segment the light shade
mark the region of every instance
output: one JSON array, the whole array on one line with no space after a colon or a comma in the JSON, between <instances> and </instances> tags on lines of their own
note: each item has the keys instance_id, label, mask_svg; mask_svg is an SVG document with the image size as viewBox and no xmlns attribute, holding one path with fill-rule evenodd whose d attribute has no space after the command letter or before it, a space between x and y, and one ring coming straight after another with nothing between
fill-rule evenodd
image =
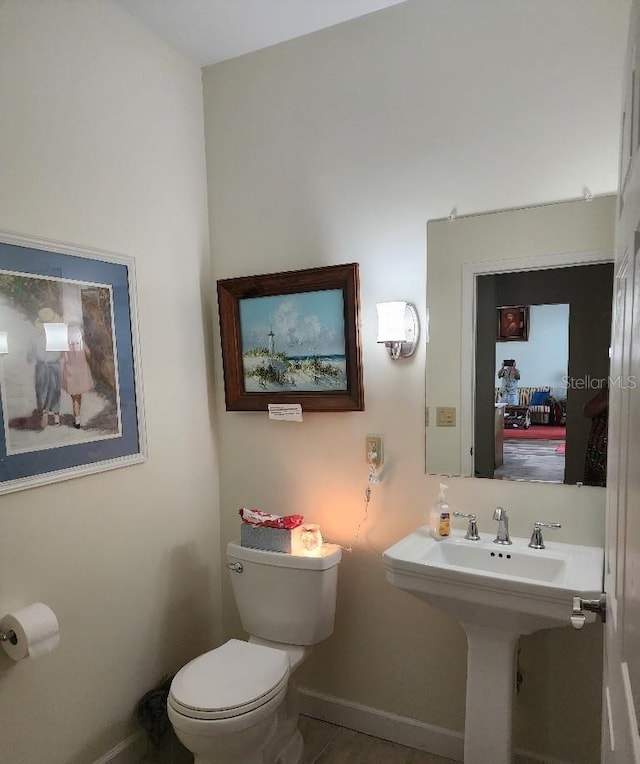
<instances>
[{"instance_id":1,"label":"light shade","mask_svg":"<svg viewBox=\"0 0 640 764\"><path fill-rule=\"evenodd\" d=\"M45 351L69 351L68 330L68 325L65 323L44 323L43 325L45 332L46 340Z\"/></svg>"},{"instance_id":2,"label":"light shade","mask_svg":"<svg viewBox=\"0 0 640 764\"><path fill-rule=\"evenodd\" d=\"M413 305L404 301L391 301L377 304L378 327L377 342L385 344L392 358L410 357L415 351L419 334L419 323L416 309Z\"/></svg>"},{"instance_id":3,"label":"light shade","mask_svg":"<svg viewBox=\"0 0 640 764\"><path fill-rule=\"evenodd\" d=\"M5 354L9 353L8 342L8 331L0 331L0 354Z\"/></svg>"}]
</instances>

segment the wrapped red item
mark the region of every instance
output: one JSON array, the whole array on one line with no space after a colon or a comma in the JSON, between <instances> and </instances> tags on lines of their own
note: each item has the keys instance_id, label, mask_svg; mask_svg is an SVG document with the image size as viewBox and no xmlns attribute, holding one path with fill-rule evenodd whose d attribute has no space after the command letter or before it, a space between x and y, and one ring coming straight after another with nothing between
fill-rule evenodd
<instances>
[{"instance_id":1,"label":"wrapped red item","mask_svg":"<svg viewBox=\"0 0 640 764\"><path fill-rule=\"evenodd\" d=\"M287 516L280 516L266 513L258 509L252 509L242 508L238 511L243 522L256 526L291 530L302 524L304 520L304 516L296 514Z\"/></svg>"}]
</instances>

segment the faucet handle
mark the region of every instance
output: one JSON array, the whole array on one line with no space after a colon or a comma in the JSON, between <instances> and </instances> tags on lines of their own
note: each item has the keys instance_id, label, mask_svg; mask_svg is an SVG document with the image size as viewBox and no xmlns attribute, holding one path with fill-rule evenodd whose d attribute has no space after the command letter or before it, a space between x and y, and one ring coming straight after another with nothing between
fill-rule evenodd
<instances>
[{"instance_id":1,"label":"faucet handle","mask_svg":"<svg viewBox=\"0 0 640 764\"><path fill-rule=\"evenodd\" d=\"M477 517L475 514L465 513L457 511L453 511L453 515L457 517L461 517L469 519L467 530L465 535L465 539L476 541L480 540L480 536L478 530L477 521Z\"/></svg>"},{"instance_id":2,"label":"faucet handle","mask_svg":"<svg viewBox=\"0 0 640 764\"><path fill-rule=\"evenodd\" d=\"M563 526L559 523L547 523L539 521L535 521L531 538L528 547L535 549L544 549L545 547L544 540L542 534L542 528L560 529Z\"/></svg>"}]
</instances>

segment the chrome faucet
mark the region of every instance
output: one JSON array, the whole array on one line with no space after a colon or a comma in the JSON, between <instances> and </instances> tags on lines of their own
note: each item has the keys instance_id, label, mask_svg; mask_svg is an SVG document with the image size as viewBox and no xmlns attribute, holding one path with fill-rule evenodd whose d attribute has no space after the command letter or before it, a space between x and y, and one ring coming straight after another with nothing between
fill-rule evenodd
<instances>
[{"instance_id":1,"label":"chrome faucet","mask_svg":"<svg viewBox=\"0 0 640 764\"><path fill-rule=\"evenodd\" d=\"M497 507L494 512L493 517L494 520L498 521L498 529L496 538L493 543L507 545L513 544L512 543L509 536L509 529L508 531L509 521L506 511L501 507Z\"/></svg>"},{"instance_id":2,"label":"chrome faucet","mask_svg":"<svg viewBox=\"0 0 640 764\"><path fill-rule=\"evenodd\" d=\"M542 533L542 528L560 529L562 527L560 523L547 523L539 521L535 521L531 538L528 547L535 549L545 549L544 539Z\"/></svg>"},{"instance_id":3,"label":"chrome faucet","mask_svg":"<svg viewBox=\"0 0 640 764\"><path fill-rule=\"evenodd\" d=\"M466 533L464 538L469 540L476 541L480 540L477 523L477 516L474 514L465 513L458 511L454 511L453 515L457 517L468 518L469 521Z\"/></svg>"}]
</instances>

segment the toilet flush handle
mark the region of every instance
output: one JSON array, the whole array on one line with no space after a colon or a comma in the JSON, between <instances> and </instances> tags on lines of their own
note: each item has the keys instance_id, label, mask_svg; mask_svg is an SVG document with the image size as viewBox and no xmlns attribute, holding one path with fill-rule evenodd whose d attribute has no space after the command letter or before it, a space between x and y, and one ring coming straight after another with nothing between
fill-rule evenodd
<instances>
[{"instance_id":1,"label":"toilet flush handle","mask_svg":"<svg viewBox=\"0 0 640 764\"><path fill-rule=\"evenodd\" d=\"M243 571L243 566L241 562L237 562L233 563L229 562L228 564L227 562L227 568L231 571L238 573L242 573Z\"/></svg>"}]
</instances>

